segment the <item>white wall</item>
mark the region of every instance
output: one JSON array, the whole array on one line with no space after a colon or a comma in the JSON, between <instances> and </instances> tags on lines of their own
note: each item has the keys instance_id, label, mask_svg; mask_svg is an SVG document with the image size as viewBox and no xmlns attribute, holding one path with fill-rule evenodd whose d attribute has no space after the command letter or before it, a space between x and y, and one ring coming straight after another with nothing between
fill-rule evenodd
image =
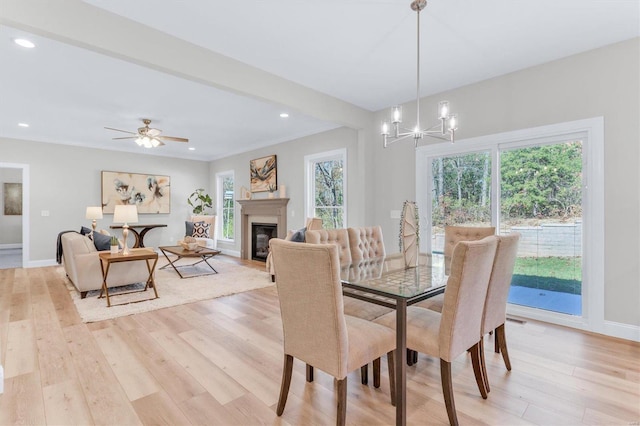
<instances>
[{"instance_id":1,"label":"white wall","mask_svg":"<svg viewBox=\"0 0 640 426\"><path fill-rule=\"evenodd\" d=\"M14 168L0 168L0 229L2 230L0 233L0 246L5 245L14 245L22 243L22 215L4 215L4 183L22 183L22 169Z\"/></svg>"},{"instance_id":2,"label":"white wall","mask_svg":"<svg viewBox=\"0 0 640 426\"><path fill-rule=\"evenodd\" d=\"M640 254L639 228L640 202L638 187L640 180L638 160L640 141L640 38L631 40L477 83L421 100L422 120L435 116L438 100L448 99L460 118L460 130L457 137L461 139L581 119L604 116L605 127L605 320L640 326L640 270L638 261ZM387 247L396 250L394 240L386 235L398 235L398 221L389 219L389 209L399 209L405 199L415 199L415 154L411 142L401 142L384 150L379 143L373 144L374 186L387 195L371 199L375 222L383 225ZM416 112L414 103L405 105L403 116L410 117ZM373 122L380 122L388 111L380 111Z\"/></svg>"},{"instance_id":3,"label":"white wall","mask_svg":"<svg viewBox=\"0 0 640 426\"><path fill-rule=\"evenodd\" d=\"M235 187L236 199L239 199L241 185L250 190L249 164L250 160L273 154L277 155L277 177L278 185L284 184L289 198L287 224L289 229L298 229L304 226L305 217L304 208L304 156L310 154L342 148L347 148L348 178L347 222L355 226L364 222L363 218L365 214L361 188L365 187L363 174L358 171L359 162L362 157L359 141L358 131L345 127L302 138L254 151L229 157L211 162L211 175L214 179L216 173L233 170L235 174ZM240 221L236 219L235 239L233 243L218 242L218 248L240 253ZM253 198L267 198L268 192L253 194ZM235 217L240 218L240 206L236 203Z\"/></svg>"},{"instance_id":4,"label":"white wall","mask_svg":"<svg viewBox=\"0 0 640 426\"><path fill-rule=\"evenodd\" d=\"M28 164L30 173L30 225L29 258L30 266L48 264L55 260L57 234L65 230L79 230L81 226L90 227L90 221L85 219L85 207L101 204L101 170L169 175L171 179L171 213L158 215L139 215L139 223L164 223L169 227L151 230L145 237L146 246L156 246L174 242L184 236L184 222L190 212L186 200L194 189L202 187L210 191L209 166L207 162L174 159L163 157L118 152L62 145L0 138L0 150L3 162ZM104 215L103 219L98 221L98 228L110 229L113 215ZM48 218L41 215L43 210L50 212ZM112 233L121 234L119 230L108 230Z\"/></svg>"}]
</instances>

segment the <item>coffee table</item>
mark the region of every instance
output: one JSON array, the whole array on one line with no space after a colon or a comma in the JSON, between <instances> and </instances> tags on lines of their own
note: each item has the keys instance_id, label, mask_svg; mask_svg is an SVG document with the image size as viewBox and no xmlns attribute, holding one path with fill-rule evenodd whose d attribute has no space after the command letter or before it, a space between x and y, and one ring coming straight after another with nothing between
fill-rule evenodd
<instances>
[{"instance_id":1,"label":"coffee table","mask_svg":"<svg viewBox=\"0 0 640 426\"><path fill-rule=\"evenodd\" d=\"M190 278L200 276L216 274L218 273L208 261L211 258L221 253L221 251L204 247L199 247L194 250L188 250L180 246L161 246L160 249L169 263L159 269L166 268L170 266L176 271L181 278ZM204 262L210 268L212 272L207 272L199 274L194 274L185 276L180 272L179 268L190 267L197 265ZM200 260L194 263L186 265L176 265L176 262L183 258L199 258ZM177 256L177 259L173 260L167 256L167 253Z\"/></svg>"}]
</instances>

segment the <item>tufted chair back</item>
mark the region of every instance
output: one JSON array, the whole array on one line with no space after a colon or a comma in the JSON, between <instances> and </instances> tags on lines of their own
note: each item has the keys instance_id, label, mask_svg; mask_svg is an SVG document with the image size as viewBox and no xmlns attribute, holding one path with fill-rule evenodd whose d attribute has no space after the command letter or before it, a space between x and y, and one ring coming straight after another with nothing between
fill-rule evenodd
<instances>
[{"instance_id":1,"label":"tufted chair back","mask_svg":"<svg viewBox=\"0 0 640 426\"><path fill-rule=\"evenodd\" d=\"M352 262L359 262L363 260L386 256L381 226L373 226L369 227L347 228L348 233Z\"/></svg>"},{"instance_id":2,"label":"tufted chair back","mask_svg":"<svg viewBox=\"0 0 640 426\"><path fill-rule=\"evenodd\" d=\"M495 234L495 227L475 227L453 226L445 226L444 260L445 264L445 275L450 275L451 261L454 249L457 243L461 241L476 241Z\"/></svg>"},{"instance_id":3,"label":"tufted chair back","mask_svg":"<svg viewBox=\"0 0 640 426\"><path fill-rule=\"evenodd\" d=\"M347 229L341 228L343 229L331 229L309 230L306 233L306 242L312 244L335 244L338 248L339 261L342 265L351 263L352 261L351 253L349 245L349 236Z\"/></svg>"}]
</instances>

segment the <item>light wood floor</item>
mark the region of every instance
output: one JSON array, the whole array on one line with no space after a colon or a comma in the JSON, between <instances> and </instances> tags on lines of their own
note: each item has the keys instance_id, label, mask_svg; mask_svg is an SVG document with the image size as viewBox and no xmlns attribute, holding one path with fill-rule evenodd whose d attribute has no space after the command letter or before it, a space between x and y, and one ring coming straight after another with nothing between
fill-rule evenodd
<instances>
[{"instance_id":1,"label":"light wood floor","mask_svg":"<svg viewBox=\"0 0 640 426\"><path fill-rule=\"evenodd\" d=\"M282 368L282 337L277 295L274 287L92 324L82 324L62 280L54 267L41 268L0 270L0 358L5 371L5 391L0 397L0 425L23 424L45 425L88 424L122 425L145 424L251 425L258 424L306 425L335 424L334 380L318 370L315 383L306 384L304 365L296 360L288 403L281 419L275 415ZM455 400L461 425L487 424L500 425L638 424L640 420L640 345L541 323L529 321L524 325L508 321L506 332L514 371L507 373L499 356L492 352L492 336L485 343L491 389L488 400L480 399L468 357L463 355L453 365ZM418 425L447 424L439 374L439 363L421 354L417 365L408 368L408 423ZM363 425L394 424L394 410L389 401L386 362L382 362L382 387L362 386L356 373L349 375L347 423ZM243 263L236 259L220 256L215 260ZM264 268L263 264L243 262L253 267Z\"/></svg>"}]
</instances>

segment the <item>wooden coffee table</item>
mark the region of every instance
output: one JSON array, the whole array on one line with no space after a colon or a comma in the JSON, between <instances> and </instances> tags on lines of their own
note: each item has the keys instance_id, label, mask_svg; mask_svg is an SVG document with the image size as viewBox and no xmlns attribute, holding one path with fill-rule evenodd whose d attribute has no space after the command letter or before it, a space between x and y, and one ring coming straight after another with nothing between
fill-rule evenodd
<instances>
[{"instance_id":1,"label":"wooden coffee table","mask_svg":"<svg viewBox=\"0 0 640 426\"><path fill-rule=\"evenodd\" d=\"M194 250L188 250L180 246L161 246L160 249L169 263L158 269L163 269L171 266L178 274L182 278L188 278L200 276L216 274L218 273L212 265L207 261L211 258L221 253L221 251L204 247L199 247ZM206 272L204 273L185 276L179 271L179 268L190 267L197 265L204 262L210 268L212 272ZM174 264L183 258L199 258L200 260L194 263L186 265L178 265ZM167 253L177 256L177 259L173 260L167 256Z\"/></svg>"},{"instance_id":2,"label":"wooden coffee table","mask_svg":"<svg viewBox=\"0 0 640 426\"><path fill-rule=\"evenodd\" d=\"M111 264L123 262L145 261L149 274L143 290L138 290L118 293L117 295L129 294L130 293L145 291L149 288L153 289L156 298L159 298L153 275L158 259L158 254L151 249L139 248L137 249L131 249L130 254L124 256L122 253L112 254L109 252L100 252L99 257L101 264L102 275L103 279L102 288L98 297L101 298L104 292L106 297L107 307L111 307L111 303L108 285L108 276Z\"/></svg>"}]
</instances>

